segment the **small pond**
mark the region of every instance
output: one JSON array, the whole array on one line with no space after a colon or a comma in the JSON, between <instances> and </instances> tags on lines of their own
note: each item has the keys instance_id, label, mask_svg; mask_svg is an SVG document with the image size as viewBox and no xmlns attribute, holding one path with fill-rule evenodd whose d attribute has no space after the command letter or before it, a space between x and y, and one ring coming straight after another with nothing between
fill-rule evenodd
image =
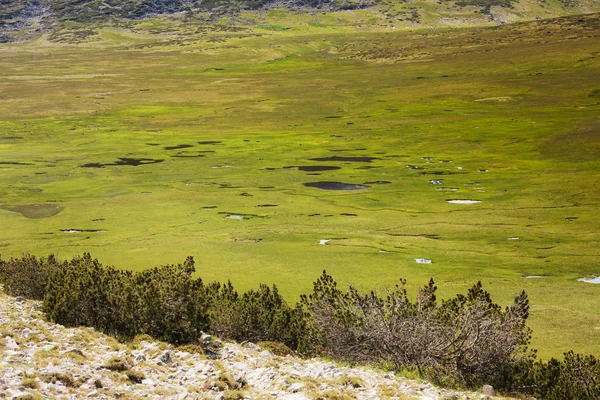
<instances>
[{"instance_id":1,"label":"small pond","mask_svg":"<svg viewBox=\"0 0 600 400\"><path fill-rule=\"evenodd\" d=\"M370 186L366 185L345 183L332 181L320 181L318 182L312 182L304 183L304 186L317 188L323 190L339 191L360 190L369 188Z\"/></svg>"}]
</instances>

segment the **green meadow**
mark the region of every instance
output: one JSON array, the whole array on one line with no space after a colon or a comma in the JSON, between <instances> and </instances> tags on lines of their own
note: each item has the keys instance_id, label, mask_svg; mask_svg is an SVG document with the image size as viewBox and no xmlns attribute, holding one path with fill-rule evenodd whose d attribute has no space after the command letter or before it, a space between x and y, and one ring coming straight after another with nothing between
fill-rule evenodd
<instances>
[{"instance_id":1,"label":"green meadow","mask_svg":"<svg viewBox=\"0 0 600 400\"><path fill-rule=\"evenodd\" d=\"M199 275L206 281L230 279L239 290L275 283L291 303L310 289L324 268L341 284L350 282L366 289L392 285L405 277L413 293L433 276L443 297L454 296L479 280L500 304L507 304L523 289L531 299L532 345L544 359L569 350L600 355L600 286L578 281L600 275L600 183L600 14L493 27L399 29L369 28L356 12L309 16L273 13L259 21L208 24L163 18L102 27L66 26L52 37L42 35L26 42L0 45L0 252L4 259L29 253L67 258L87 251L104 263L135 270L195 258Z\"/></svg>"}]
</instances>

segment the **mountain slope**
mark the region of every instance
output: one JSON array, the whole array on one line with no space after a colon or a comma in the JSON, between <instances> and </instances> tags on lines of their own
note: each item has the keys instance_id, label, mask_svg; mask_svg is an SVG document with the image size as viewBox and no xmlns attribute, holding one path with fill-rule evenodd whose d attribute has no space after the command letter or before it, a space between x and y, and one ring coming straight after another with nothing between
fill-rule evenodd
<instances>
[{"instance_id":1,"label":"mountain slope","mask_svg":"<svg viewBox=\"0 0 600 400\"><path fill-rule=\"evenodd\" d=\"M303 13L340 12L346 10L369 10L369 19L385 22L385 27L392 28L403 24L411 27L428 26L457 26L506 23L596 12L600 12L600 2L591 0L373 0L167 0L0 0L0 43L18 40L26 40L39 33L52 32L71 23L97 23L104 24L121 20L136 20L158 16L178 14L182 17L210 21L228 18L228 23L241 23L240 14L248 11L262 13L275 9Z\"/></svg>"}]
</instances>

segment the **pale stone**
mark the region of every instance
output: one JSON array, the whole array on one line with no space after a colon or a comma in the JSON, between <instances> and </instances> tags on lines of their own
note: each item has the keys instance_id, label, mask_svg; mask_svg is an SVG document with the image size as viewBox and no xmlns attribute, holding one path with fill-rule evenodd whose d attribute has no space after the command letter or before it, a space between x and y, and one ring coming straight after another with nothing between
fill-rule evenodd
<instances>
[{"instance_id":1,"label":"pale stone","mask_svg":"<svg viewBox=\"0 0 600 400\"><path fill-rule=\"evenodd\" d=\"M485 396L489 396L493 397L495 396L495 392L494 388L490 385L484 385L482 391Z\"/></svg>"}]
</instances>

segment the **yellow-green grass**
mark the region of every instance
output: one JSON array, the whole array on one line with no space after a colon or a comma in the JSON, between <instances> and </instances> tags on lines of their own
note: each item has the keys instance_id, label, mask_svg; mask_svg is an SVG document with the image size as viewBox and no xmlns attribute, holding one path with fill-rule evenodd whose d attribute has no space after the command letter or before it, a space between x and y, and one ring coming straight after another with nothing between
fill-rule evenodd
<instances>
[{"instance_id":1,"label":"yellow-green grass","mask_svg":"<svg viewBox=\"0 0 600 400\"><path fill-rule=\"evenodd\" d=\"M600 286L577 282L578 278L600 274L598 259L600 127L599 15L492 28L392 32L366 31L365 26L330 25L334 16L320 17L314 22L276 13L256 18L261 24L236 32L211 29L182 38L177 32L195 32L194 25L148 21L127 27L99 29L95 41L58 45L43 38L0 48L0 219L0 252L4 258L28 252L68 257L88 251L105 263L135 269L182 261L187 254L196 257L198 274L206 280L230 280L242 290L274 282L291 302L311 290L312 282L324 268L342 284L350 282L365 289L395 284L400 277L407 278L412 292L434 276L442 298L455 295L480 279L498 302L506 304L524 288L530 295L533 344L543 357L556 356L567 350L597 354L600 331ZM41 203L63 207L60 213L44 218L29 218L7 208ZM304 182L333 181L370 185L369 190L327 191L303 186ZM165 161L137 166L113 165L120 157ZM330 157L376 157L370 162L309 160ZM296 167L317 165L341 167L312 175ZM448 199L477 199L479 204L449 204ZM415 263L421 257L433 260L432 264ZM443 179L443 185L430 184L431 179ZM96 162L105 168L81 167ZM529 274L547 277L524 280ZM246 215L241 221L227 215Z\"/></svg>"}]
</instances>

